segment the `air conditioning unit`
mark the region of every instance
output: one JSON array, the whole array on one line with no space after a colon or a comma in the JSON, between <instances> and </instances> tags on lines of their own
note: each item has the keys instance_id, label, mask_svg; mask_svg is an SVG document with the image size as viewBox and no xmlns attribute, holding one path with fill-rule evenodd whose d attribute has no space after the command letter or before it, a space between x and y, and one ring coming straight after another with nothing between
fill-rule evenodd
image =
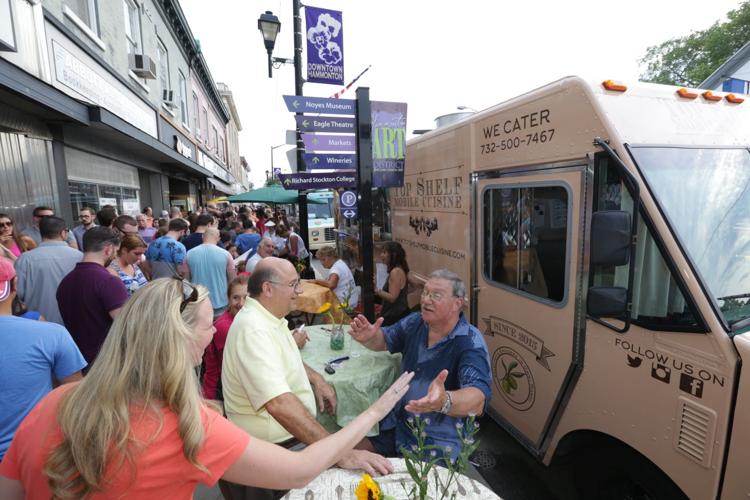
<instances>
[{"instance_id":1,"label":"air conditioning unit","mask_svg":"<svg viewBox=\"0 0 750 500\"><path fill-rule=\"evenodd\" d=\"M177 106L174 100L174 90L164 89L162 91L162 100L164 105L170 108L175 109Z\"/></svg>"},{"instance_id":2,"label":"air conditioning unit","mask_svg":"<svg viewBox=\"0 0 750 500\"><path fill-rule=\"evenodd\" d=\"M129 54L129 64L130 70L138 76L145 79L156 79L156 64L150 57L140 54Z\"/></svg>"}]
</instances>

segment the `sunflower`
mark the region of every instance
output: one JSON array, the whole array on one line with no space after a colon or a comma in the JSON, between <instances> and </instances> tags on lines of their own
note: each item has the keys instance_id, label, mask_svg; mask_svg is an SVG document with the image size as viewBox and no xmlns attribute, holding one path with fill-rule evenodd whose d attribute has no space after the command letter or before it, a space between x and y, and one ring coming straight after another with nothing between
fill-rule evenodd
<instances>
[{"instance_id":1,"label":"sunflower","mask_svg":"<svg viewBox=\"0 0 750 500\"><path fill-rule=\"evenodd\" d=\"M365 473L362 478L355 492L357 500L380 500L381 496L380 488L375 480L370 475Z\"/></svg>"},{"instance_id":2,"label":"sunflower","mask_svg":"<svg viewBox=\"0 0 750 500\"><path fill-rule=\"evenodd\" d=\"M325 302L316 312L316 314L322 314L326 313L331 309L332 305L330 302Z\"/></svg>"}]
</instances>

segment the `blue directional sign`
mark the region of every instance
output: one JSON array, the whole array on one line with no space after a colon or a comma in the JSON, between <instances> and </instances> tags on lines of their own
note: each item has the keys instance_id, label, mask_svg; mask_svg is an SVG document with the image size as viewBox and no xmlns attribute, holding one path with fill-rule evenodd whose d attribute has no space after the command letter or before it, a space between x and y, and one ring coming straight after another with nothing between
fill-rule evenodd
<instances>
[{"instance_id":1,"label":"blue directional sign","mask_svg":"<svg viewBox=\"0 0 750 500\"><path fill-rule=\"evenodd\" d=\"M290 112L307 113L331 114L340 115L355 115L355 100L347 99L324 98L290 95L284 95L283 97L287 107Z\"/></svg>"},{"instance_id":2,"label":"blue directional sign","mask_svg":"<svg viewBox=\"0 0 750 500\"><path fill-rule=\"evenodd\" d=\"M329 134L303 133L301 135L306 151L310 152L331 151L340 151L349 152L356 151L357 142L355 135Z\"/></svg>"},{"instance_id":3,"label":"blue directional sign","mask_svg":"<svg viewBox=\"0 0 750 500\"><path fill-rule=\"evenodd\" d=\"M303 160L308 170L322 169L339 170L355 170L357 167L357 154L340 154L318 153L303 153Z\"/></svg>"},{"instance_id":4,"label":"blue directional sign","mask_svg":"<svg viewBox=\"0 0 750 500\"><path fill-rule=\"evenodd\" d=\"M355 119L348 117L322 116L296 115L295 119L297 127L301 132L324 132L337 133L341 132L348 133L355 133Z\"/></svg>"},{"instance_id":5,"label":"blue directional sign","mask_svg":"<svg viewBox=\"0 0 750 500\"><path fill-rule=\"evenodd\" d=\"M358 199L356 192L352 190L348 190L341 193L340 198L340 211L345 218L350 219L356 218L358 214L358 209L357 205Z\"/></svg>"}]
</instances>

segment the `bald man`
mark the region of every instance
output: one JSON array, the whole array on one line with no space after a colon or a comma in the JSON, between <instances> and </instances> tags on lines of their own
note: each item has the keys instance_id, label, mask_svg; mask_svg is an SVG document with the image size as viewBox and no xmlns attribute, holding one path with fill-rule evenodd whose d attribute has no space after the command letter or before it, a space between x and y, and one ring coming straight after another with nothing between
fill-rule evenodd
<instances>
[{"instance_id":1,"label":"bald man","mask_svg":"<svg viewBox=\"0 0 750 500\"><path fill-rule=\"evenodd\" d=\"M329 434L315 418L316 410L325 411L335 415L336 397L334 389L316 372L303 363L299 350L287 326L286 315L296 308L296 299L301 292L299 276L290 261L273 257L267 257L258 262L248 282L248 298L230 328L225 345L222 372L222 382L226 414L231 421L254 436L289 448L304 444L310 444L323 438ZM386 474L393 471L390 462L380 455L362 450L353 450L338 463L339 468L362 469L369 473ZM278 492L224 483L222 490L230 487L232 498L274 499L282 495Z\"/></svg>"},{"instance_id":2,"label":"bald man","mask_svg":"<svg viewBox=\"0 0 750 500\"><path fill-rule=\"evenodd\" d=\"M217 245L220 239L220 233L218 229L209 226L203 233L202 243L187 252L187 262L190 272L191 280L206 287L210 292L209 296L214 310L214 319L223 313L228 305L228 296L227 292L228 284L235 276L235 269L233 260L230 253Z\"/></svg>"}]
</instances>

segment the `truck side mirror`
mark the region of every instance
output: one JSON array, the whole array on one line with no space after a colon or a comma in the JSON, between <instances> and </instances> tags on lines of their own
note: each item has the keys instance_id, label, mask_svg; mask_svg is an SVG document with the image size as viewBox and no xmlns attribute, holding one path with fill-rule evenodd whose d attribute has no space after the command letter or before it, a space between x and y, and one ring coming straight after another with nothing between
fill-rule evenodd
<instances>
[{"instance_id":1,"label":"truck side mirror","mask_svg":"<svg viewBox=\"0 0 750 500\"><path fill-rule=\"evenodd\" d=\"M606 317L621 318L627 311L628 298L627 297L627 289L623 287L595 287L588 289L587 302L587 311L589 315L597 318Z\"/></svg>"},{"instance_id":2,"label":"truck side mirror","mask_svg":"<svg viewBox=\"0 0 750 500\"><path fill-rule=\"evenodd\" d=\"M630 260L632 221L630 212L618 210L605 210L593 212L591 227L591 248L590 257L592 265L619 266L628 264Z\"/></svg>"}]
</instances>

